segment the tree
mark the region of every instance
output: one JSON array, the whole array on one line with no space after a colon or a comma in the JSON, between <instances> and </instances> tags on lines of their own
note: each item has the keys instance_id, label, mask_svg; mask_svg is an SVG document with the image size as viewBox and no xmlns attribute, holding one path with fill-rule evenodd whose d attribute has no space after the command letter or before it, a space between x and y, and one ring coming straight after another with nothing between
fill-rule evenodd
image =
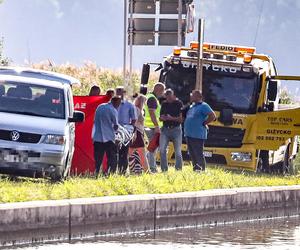
<instances>
[{"instance_id":1,"label":"tree","mask_svg":"<svg viewBox=\"0 0 300 250\"><path fill-rule=\"evenodd\" d=\"M9 65L10 61L11 60L7 57L3 55L3 37L0 41L0 66L5 66ZM0 4L1 2L1 0L0 0Z\"/></svg>"}]
</instances>

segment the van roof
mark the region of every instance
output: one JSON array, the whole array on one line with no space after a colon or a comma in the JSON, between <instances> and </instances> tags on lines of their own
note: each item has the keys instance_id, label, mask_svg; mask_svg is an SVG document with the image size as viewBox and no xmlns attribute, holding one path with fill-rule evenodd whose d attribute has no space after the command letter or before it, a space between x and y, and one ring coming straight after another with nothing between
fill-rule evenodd
<instances>
[{"instance_id":1,"label":"van roof","mask_svg":"<svg viewBox=\"0 0 300 250\"><path fill-rule=\"evenodd\" d=\"M10 75L26 77L33 78L41 79L59 82L66 84L73 85L81 85L79 80L73 77L63 74L50 71L41 70L37 69L22 67L6 67L2 66L1 68L0 66L0 75Z\"/></svg>"},{"instance_id":2,"label":"van roof","mask_svg":"<svg viewBox=\"0 0 300 250\"><path fill-rule=\"evenodd\" d=\"M34 78L18 76L10 75L0 75L0 83L3 82L12 82L25 83L38 85L51 87L63 89L64 88L64 84L60 82Z\"/></svg>"}]
</instances>

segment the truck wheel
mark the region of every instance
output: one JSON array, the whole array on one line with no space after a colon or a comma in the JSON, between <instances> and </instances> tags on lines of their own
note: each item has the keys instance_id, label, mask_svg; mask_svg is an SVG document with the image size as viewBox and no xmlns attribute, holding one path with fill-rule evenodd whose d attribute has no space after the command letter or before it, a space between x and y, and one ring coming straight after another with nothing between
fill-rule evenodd
<instances>
[{"instance_id":1,"label":"truck wheel","mask_svg":"<svg viewBox=\"0 0 300 250\"><path fill-rule=\"evenodd\" d=\"M263 173L263 162L261 157L259 157L256 168L256 173L258 174Z\"/></svg>"},{"instance_id":2,"label":"truck wheel","mask_svg":"<svg viewBox=\"0 0 300 250\"><path fill-rule=\"evenodd\" d=\"M269 165L269 151L263 150L261 150L259 154L259 157L256 170L256 173L268 173L270 172Z\"/></svg>"},{"instance_id":3,"label":"truck wheel","mask_svg":"<svg viewBox=\"0 0 300 250\"><path fill-rule=\"evenodd\" d=\"M280 173L285 174L293 174L295 173L294 162L294 158L290 158L289 153L289 149L290 145L289 145L286 150L285 152L283 161L280 164L279 169Z\"/></svg>"}]
</instances>

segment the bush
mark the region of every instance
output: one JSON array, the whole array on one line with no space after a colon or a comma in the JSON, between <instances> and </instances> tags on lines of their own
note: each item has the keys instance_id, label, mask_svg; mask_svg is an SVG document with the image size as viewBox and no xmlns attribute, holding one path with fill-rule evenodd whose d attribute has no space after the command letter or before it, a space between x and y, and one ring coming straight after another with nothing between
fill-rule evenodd
<instances>
[{"instance_id":1,"label":"bush","mask_svg":"<svg viewBox=\"0 0 300 250\"><path fill-rule=\"evenodd\" d=\"M3 55L3 39L4 38L0 39L0 66L8 66L11 60L7 57ZM1 2L1 0L0 0L0 4Z\"/></svg>"}]
</instances>

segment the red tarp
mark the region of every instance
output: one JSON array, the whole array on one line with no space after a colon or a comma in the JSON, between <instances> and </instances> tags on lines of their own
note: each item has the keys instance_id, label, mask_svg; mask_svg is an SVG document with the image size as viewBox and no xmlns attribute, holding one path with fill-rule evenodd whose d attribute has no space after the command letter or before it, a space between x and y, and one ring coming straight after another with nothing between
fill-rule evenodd
<instances>
[{"instance_id":1,"label":"red tarp","mask_svg":"<svg viewBox=\"0 0 300 250\"><path fill-rule=\"evenodd\" d=\"M93 151L93 145L91 136L94 119L95 112L99 104L108 102L109 98L106 96L74 96L74 102L75 110L81 111L85 113L85 121L81 123L76 123L75 140L75 150L72 163L71 172L75 174L93 173L95 171Z\"/></svg>"}]
</instances>

